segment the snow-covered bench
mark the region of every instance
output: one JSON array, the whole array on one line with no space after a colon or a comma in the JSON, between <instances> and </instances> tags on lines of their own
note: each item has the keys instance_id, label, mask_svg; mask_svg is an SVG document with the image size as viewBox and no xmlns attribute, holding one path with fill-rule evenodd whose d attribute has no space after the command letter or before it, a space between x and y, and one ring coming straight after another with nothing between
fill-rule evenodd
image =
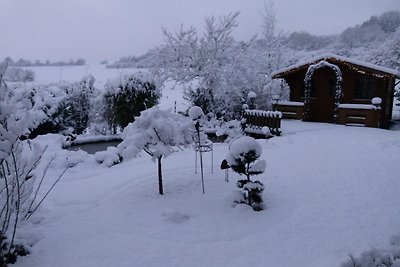
<instances>
[{"instance_id":1,"label":"snow-covered bench","mask_svg":"<svg viewBox=\"0 0 400 267\"><path fill-rule=\"evenodd\" d=\"M270 134L279 136L281 133L281 123L282 113L278 111L249 110L245 110L243 116L244 131L248 134L253 135L262 135L267 136Z\"/></svg>"}]
</instances>

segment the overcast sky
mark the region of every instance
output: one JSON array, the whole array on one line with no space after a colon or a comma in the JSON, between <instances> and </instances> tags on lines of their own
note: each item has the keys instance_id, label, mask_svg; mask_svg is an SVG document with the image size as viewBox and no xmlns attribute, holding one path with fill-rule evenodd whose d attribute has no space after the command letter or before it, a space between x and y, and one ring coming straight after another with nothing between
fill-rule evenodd
<instances>
[{"instance_id":1,"label":"overcast sky","mask_svg":"<svg viewBox=\"0 0 400 267\"><path fill-rule=\"evenodd\" d=\"M65 60L82 57L90 61L104 59L115 60L122 56L143 54L149 49L162 43L161 26L171 30L179 30L181 23L185 26L194 26L201 32L205 16L213 15L217 16L240 10L239 26L234 33L237 39L247 40L253 35L260 32L262 20L260 13L264 5L264 0L0 0L0 60L9 55L15 59L22 57L32 60ZM275 0L274 4L278 23L277 27L285 32L300 31L307 31L313 34L324 35L341 33L347 27L362 23L372 15L378 15L389 10L400 10L400 0Z\"/></svg>"}]
</instances>

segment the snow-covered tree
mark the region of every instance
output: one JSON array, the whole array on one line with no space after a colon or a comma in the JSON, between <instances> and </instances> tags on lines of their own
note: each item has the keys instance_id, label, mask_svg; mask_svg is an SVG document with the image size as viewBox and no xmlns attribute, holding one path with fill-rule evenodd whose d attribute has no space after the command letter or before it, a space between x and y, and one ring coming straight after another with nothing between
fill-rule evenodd
<instances>
[{"instance_id":1,"label":"snow-covered tree","mask_svg":"<svg viewBox=\"0 0 400 267\"><path fill-rule=\"evenodd\" d=\"M237 26L237 19L240 13L232 13L219 18L209 17L205 19L205 28L203 34L199 34L195 28L191 27L187 29L182 28L178 33L172 33L165 29L163 30L165 43L159 50L158 55L155 59L153 71L161 82L172 79L186 86L185 96L193 105L201 107L206 114L212 112L219 118L229 119L241 117L242 105L249 91L254 91L260 96L257 103L260 108L269 108L269 97L274 94L285 95L279 92L286 88L272 81L271 72L283 66L284 53L282 53L281 36L275 29L276 20L273 5L266 5L263 15L263 37L258 41L255 36L247 42L235 42L232 33Z\"/></svg>"},{"instance_id":2,"label":"snow-covered tree","mask_svg":"<svg viewBox=\"0 0 400 267\"><path fill-rule=\"evenodd\" d=\"M264 189L263 184L259 181L252 181L250 176L258 175L264 173L266 166L265 160L259 159L262 153L261 145L253 138L245 136L232 142L226 155L226 159L233 171L246 176L246 178L238 181L237 185L242 192L242 198L239 200L235 200L239 203L245 203L250 206L252 206L254 210L262 210L262 197L261 195Z\"/></svg>"},{"instance_id":3,"label":"snow-covered tree","mask_svg":"<svg viewBox=\"0 0 400 267\"><path fill-rule=\"evenodd\" d=\"M378 48L374 50L370 57L371 57L370 61L376 64L386 66L395 69L400 70L400 26L397 31L394 33L392 37L387 40L387 41L382 43Z\"/></svg>"},{"instance_id":4,"label":"snow-covered tree","mask_svg":"<svg viewBox=\"0 0 400 267\"><path fill-rule=\"evenodd\" d=\"M400 11L398 10L391 10L393 11L388 11L382 14L377 18L377 22L381 27L383 31L388 33L391 32L395 32L400 26Z\"/></svg>"},{"instance_id":5,"label":"snow-covered tree","mask_svg":"<svg viewBox=\"0 0 400 267\"><path fill-rule=\"evenodd\" d=\"M200 35L193 27L186 29L182 28L178 33L174 34L165 29L163 30L165 43L159 50L158 56L155 61L153 71L162 82L168 79L172 79L187 86L185 94L192 104L201 107L205 113L214 112L219 118L223 112L232 116L240 110L242 95L242 91L247 88L247 76L241 73L241 56L248 47L248 44L238 44L233 40L232 31L237 25L236 19L240 13L235 12L219 18L213 17L207 17L205 20L205 27L204 34Z\"/></svg>"},{"instance_id":6,"label":"snow-covered tree","mask_svg":"<svg viewBox=\"0 0 400 267\"><path fill-rule=\"evenodd\" d=\"M181 147L185 147L193 142L192 136L193 130L193 125L190 119L179 114L168 111L161 110L157 107L154 107L141 112L140 116L135 118L134 122L129 124L124 130L121 136L123 140L118 149L124 160L132 158L138 155L142 150L152 157L153 160L157 160L158 172L159 194L163 194L162 165L162 158L168 156Z\"/></svg>"}]
</instances>

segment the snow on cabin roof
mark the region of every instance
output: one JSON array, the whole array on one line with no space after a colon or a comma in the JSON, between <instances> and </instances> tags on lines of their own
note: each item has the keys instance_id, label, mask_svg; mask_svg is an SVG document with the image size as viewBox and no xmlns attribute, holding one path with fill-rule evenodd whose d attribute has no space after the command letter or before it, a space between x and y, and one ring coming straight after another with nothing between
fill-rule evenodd
<instances>
[{"instance_id":1,"label":"snow on cabin roof","mask_svg":"<svg viewBox=\"0 0 400 267\"><path fill-rule=\"evenodd\" d=\"M343 61L354 65L373 70L379 72L395 76L400 79L400 72L396 70L369 63L333 54L323 54L323 55L306 60L274 72L272 74L272 78L280 78L284 77L286 73L294 71L302 67L316 63L322 60L329 60L330 59L334 61Z\"/></svg>"}]
</instances>

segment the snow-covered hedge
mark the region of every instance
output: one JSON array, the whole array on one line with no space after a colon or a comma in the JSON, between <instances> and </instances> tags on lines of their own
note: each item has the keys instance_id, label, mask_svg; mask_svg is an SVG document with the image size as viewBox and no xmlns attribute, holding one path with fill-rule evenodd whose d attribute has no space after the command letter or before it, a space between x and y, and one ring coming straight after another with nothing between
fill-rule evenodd
<instances>
[{"instance_id":1,"label":"snow-covered hedge","mask_svg":"<svg viewBox=\"0 0 400 267\"><path fill-rule=\"evenodd\" d=\"M108 81L105 86L106 93L104 95L104 103L105 107L103 115L110 126L114 131L118 127L125 128L129 123L134 121L135 117L139 116L141 111L145 110L152 107L157 104L160 97L160 92L156 85L156 82L151 79L148 75L142 74L134 74L121 77L123 78Z\"/></svg>"}]
</instances>

